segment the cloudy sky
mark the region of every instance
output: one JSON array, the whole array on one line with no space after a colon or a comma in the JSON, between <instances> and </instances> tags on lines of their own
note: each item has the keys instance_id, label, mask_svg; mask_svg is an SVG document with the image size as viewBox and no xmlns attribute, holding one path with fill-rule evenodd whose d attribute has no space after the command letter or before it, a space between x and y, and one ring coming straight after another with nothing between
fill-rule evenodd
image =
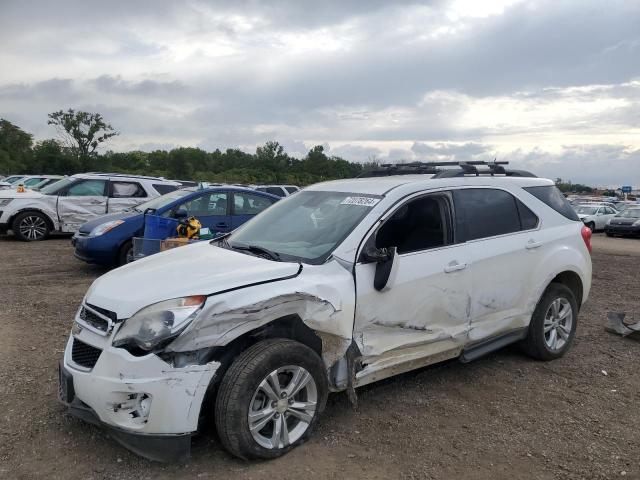
<instances>
[{"instance_id":1,"label":"cloudy sky","mask_svg":"<svg viewBox=\"0 0 640 480\"><path fill-rule=\"evenodd\" d=\"M384 161L502 159L545 176L601 185L640 184L640 2L608 0L461 0L414 2L365 0L215 1L58 1L2 0L0 4L0 115L42 139L56 136L46 121L47 112L69 107L100 112L122 133L108 145L115 150L168 148L193 145L208 149L236 147L251 151L266 140L278 140L292 154L302 156L314 144L324 144L332 154L359 161L375 159Z\"/></svg>"}]
</instances>

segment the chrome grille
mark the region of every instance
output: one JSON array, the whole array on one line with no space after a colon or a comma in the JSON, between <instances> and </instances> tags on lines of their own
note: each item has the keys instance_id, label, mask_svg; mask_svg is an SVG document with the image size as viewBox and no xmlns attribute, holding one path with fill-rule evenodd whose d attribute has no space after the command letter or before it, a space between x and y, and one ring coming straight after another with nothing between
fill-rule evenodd
<instances>
[{"instance_id":1,"label":"chrome grille","mask_svg":"<svg viewBox=\"0 0 640 480\"><path fill-rule=\"evenodd\" d=\"M84 306L81 307L79 318L92 327L99 330L104 332L108 332L110 326L109 321L100 316L95 312L89 309Z\"/></svg>"}]
</instances>

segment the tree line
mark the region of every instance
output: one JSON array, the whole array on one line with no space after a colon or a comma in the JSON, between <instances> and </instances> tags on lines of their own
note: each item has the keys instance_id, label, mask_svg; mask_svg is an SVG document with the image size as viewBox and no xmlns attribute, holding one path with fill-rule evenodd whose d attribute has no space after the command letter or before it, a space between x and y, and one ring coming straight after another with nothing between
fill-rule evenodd
<instances>
[{"instance_id":1,"label":"tree line","mask_svg":"<svg viewBox=\"0 0 640 480\"><path fill-rule=\"evenodd\" d=\"M328 156L321 145L312 147L304 158L291 157L278 142L270 141L256 148L255 153L250 153L234 148L224 150L206 151L200 148L182 147L169 150L113 152L98 153L98 147L110 138L119 134L100 115L71 110L50 113L48 123L55 126L59 133L59 137L35 142L32 135L5 119L0 119L0 174L51 174L70 175L76 173L94 171L162 176L173 179L236 183L287 183L306 185L324 180L354 177L372 165L354 163L335 156Z\"/></svg>"}]
</instances>

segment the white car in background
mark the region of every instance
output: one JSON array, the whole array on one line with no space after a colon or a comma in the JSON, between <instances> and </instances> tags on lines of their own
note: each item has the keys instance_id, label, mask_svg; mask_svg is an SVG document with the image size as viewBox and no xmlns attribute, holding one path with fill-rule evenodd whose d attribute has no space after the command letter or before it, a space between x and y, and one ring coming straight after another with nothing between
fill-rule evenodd
<instances>
[{"instance_id":1,"label":"white car in background","mask_svg":"<svg viewBox=\"0 0 640 480\"><path fill-rule=\"evenodd\" d=\"M576 212L585 225L593 231L599 230L603 230L608 221L619 213L616 209L608 205L589 203L591 204L580 204L574 207Z\"/></svg>"},{"instance_id":2,"label":"white car in background","mask_svg":"<svg viewBox=\"0 0 640 480\"><path fill-rule=\"evenodd\" d=\"M286 197L291 195L299 191L300 187L293 185L260 185L253 187L255 190L268 193L282 197Z\"/></svg>"},{"instance_id":3,"label":"white car in background","mask_svg":"<svg viewBox=\"0 0 640 480\"><path fill-rule=\"evenodd\" d=\"M0 231L12 230L16 238L25 241L33 241L45 239L52 232L74 233L84 223L96 217L109 213L119 212L150 199L180 188L180 183L155 177L113 174L92 173L76 175L57 181L53 184L43 188L39 191L10 189L0 191Z\"/></svg>"},{"instance_id":4,"label":"white car in background","mask_svg":"<svg viewBox=\"0 0 640 480\"><path fill-rule=\"evenodd\" d=\"M9 177L1 182L0 183L0 189L12 188L16 188L21 185L27 188L33 188L37 187L41 188L45 186L57 182L65 177L58 175L26 175L24 176L15 176Z\"/></svg>"}]
</instances>

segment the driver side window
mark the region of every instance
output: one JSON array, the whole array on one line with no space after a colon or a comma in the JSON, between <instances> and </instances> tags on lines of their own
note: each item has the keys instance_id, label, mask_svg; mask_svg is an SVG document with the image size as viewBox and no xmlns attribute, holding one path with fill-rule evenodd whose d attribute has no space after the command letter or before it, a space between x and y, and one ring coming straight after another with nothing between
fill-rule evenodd
<instances>
[{"instance_id":1,"label":"driver side window","mask_svg":"<svg viewBox=\"0 0 640 480\"><path fill-rule=\"evenodd\" d=\"M106 181L102 180L83 180L71 185L67 191L66 196L105 196Z\"/></svg>"},{"instance_id":2,"label":"driver side window","mask_svg":"<svg viewBox=\"0 0 640 480\"><path fill-rule=\"evenodd\" d=\"M429 195L412 200L398 208L395 212L383 225L378 231L376 237L376 248L396 247L399 254L412 252L439 247L452 243L449 201L444 195Z\"/></svg>"}]
</instances>

